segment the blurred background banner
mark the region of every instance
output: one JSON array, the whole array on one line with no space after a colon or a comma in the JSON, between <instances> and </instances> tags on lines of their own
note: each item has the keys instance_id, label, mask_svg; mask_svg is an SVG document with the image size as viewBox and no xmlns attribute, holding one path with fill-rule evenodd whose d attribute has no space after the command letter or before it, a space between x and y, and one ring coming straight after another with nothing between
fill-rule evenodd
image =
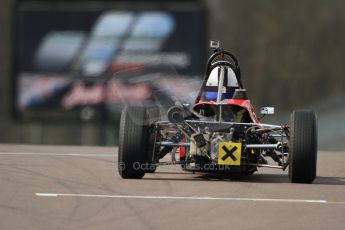
<instances>
[{"instance_id":1,"label":"blurred background banner","mask_svg":"<svg viewBox=\"0 0 345 230\"><path fill-rule=\"evenodd\" d=\"M47 120L80 118L85 121L101 119L106 121L114 114L118 113L124 104L170 103L177 87L170 87L158 95L157 94L163 83L172 78L180 78L184 80L180 87L184 87L196 78L201 78L206 54L205 46L206 42L205 17L204 9L198 4L189 5L176 3L158 8L148 5L144 9L134 2L129 6L125 7L107 2L79 2L63 3L45 2L38 3L26 1L17 3L15 8L16 22L14 26L17 44L14 54L16 62L14 76L15 82L13 106L16 117L23 120L36 119Z\"/></svg>"},{"instance_id":2,"label":"blurred background banner","mask_svg":"<svg viewBox=\"0 0 345 230\"><path fill-rule=\"evenodd\" d=\"M345 150L345 91L345 44L345 15L343 11L345 4L344 0L331 0L279 1L273 0L251 1L229 0L159 0L96 1L74 0L65 1L53 0L2 0L0 10L0 131L0 142L34 143L39 144L65 144L116 145L119 111L125 103L144 104L158 103L166 107L175 100L192 101L203 72L209 52L208 39L221 40L223 47L233 52L238 56L243 74L243 82L255 107L276 106L276 115L263 120L264 122L287 123L292 110L298 108L312 108L317 112L319 121L319 148L329 150Z\"/></svg>"}]
</instances>

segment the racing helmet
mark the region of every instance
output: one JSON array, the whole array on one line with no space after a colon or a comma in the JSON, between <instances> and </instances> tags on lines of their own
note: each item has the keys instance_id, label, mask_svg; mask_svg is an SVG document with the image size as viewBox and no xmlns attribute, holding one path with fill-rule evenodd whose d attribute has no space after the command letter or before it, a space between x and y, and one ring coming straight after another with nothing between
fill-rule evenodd
<instances>
[{"instance_id":1,"label":"racing helmet","mask_svg":"<svg viewBox=\"0 0 345 230\"><path fill-rule=\"evenodd\" d=\"M225 76L223 84L226 87L238 88L239 86L235 73L230 67L227 67L225 72ZM222 67L217 67L212 70L206 83L206 86L214 87L218 87L220 75L220 68ZM217 91L207 91L205 94L205 100L216 100L217 98ZM222 99L228 99L232 97L232 93L224 92L222 95Z\"/></svg>"}]
</instances>

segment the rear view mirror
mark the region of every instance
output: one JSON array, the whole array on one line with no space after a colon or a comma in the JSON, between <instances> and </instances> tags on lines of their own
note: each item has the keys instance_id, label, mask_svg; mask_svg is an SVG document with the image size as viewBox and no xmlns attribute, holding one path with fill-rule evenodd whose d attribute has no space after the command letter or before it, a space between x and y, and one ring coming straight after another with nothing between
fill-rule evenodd
<instances>
[{"instance_id":1,"label":"rear view mirror","mask_svg":"<svg viewBox=\"0 0 345 230\"><path fill-rule=\"evenodd\" d=\"M271 115L275 113L275 108L273 107L261 107L260 112L260 114L265 115Z\"/></svg>"}]
</instances>

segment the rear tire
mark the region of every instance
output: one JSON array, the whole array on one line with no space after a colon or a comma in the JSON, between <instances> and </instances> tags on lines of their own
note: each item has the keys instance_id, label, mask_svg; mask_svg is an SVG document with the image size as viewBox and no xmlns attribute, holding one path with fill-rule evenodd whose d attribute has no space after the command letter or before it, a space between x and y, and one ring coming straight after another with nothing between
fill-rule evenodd
<instances>
[{"instance_id":1,"label":"rear tire","mask_svg":"<svg viewBox=\"0 0 345 230\"><path fill-rule=\"evenodd\" d=\"M309 110L297 110L292 113L290 119L290 135L289 158L289 178L292 183L312 183L316 176L317 154L317 122L316 115L313 111Z\"/></svg>"},{"instance_id":2,"label":"rear tire","mask_svg":"<svg viewBox=\"0 0 345 230\"><path fill-rule=\"evenodd\" d=\"M146 115L146 111L144 107L126 106L122 111L121 116L119 134L119 140L118 163L118 170L121 177L125 179L141 179L145 175L145 171L142 169L142 165L146 162L147 144L144 138L148 136L148 127L145 123Z\"/></svg>"}]
</instances>

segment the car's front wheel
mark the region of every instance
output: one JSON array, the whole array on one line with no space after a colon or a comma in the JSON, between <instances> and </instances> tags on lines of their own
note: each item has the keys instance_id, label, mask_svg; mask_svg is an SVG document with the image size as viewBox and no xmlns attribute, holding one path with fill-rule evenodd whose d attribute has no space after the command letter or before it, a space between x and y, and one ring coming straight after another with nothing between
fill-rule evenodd
<instances>
[{"instance_id":1,"label":"car's front wheel","mask_svg":"<svg viewBox=\"0 0 345 230\"><path fill-rule=\"evenodd\" d=\"M289 177L291 182L296 183L312 183L316 176L317 154L317 121L315 112L308 110L296 110L291 114L290 121L290 135L289 158Z\"/></svg>"},{"instance_id":2,"label":"car's front wheel","mask_svg":"<svg viewBox=\"0 0 345 230\"><path fill-rule=\"evenodd\" d=\"M119 139L118 162L118 170L121 177L127 179L138 179L142 178L146 174L142 166L146 161L146 154L147 144L145 141L148 135L148 128L145 124L146 115L146 111L144 107L127 106L122 110L119 131Z\"/></svg>"}]
</instances>

